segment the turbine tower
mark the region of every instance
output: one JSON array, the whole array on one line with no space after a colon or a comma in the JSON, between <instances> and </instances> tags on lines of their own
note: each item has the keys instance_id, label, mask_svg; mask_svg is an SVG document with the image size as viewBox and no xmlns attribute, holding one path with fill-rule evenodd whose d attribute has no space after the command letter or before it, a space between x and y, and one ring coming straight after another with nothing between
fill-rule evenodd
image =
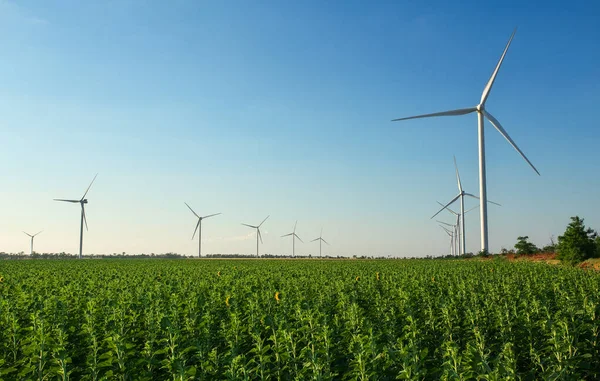
<instances>
[{"instance_id":1,"label":"turbine tower","mask_svg":"<svg viewBox=\"0 0 600 381\"><path fill-rule=\"evenodd\" d=\"M270 216L267 216L259 225L255 226L247 224L242 223L242 225L255 229L256 229L257 233L257 242L256 251L257 259L259 256L259 238L261 243L263 242L262 237L260 232L260 228L262 225Z\"/></svg>"},{"instance_id":2,"label":"turbine tower","mask_svg":"<svg viewBox=\"0 0 600 381\"><path fill-rule=\"evenodd\" d=\"M221 214L223 213L218 213L205 216L202 217L197 214L185 201L184 203L190 210L198 219L192 238L192 241L194 238L197 230L199 234L199 241L198 256L200 259L201 255L201 236L202 236L201 232L202 228L201 224L202 220L211 217L216 216Z\"/></svg>"},{"instance_id":3,"label":"turbine tower","mask_svg":"<svg viewBox=\"0 0 600 381\"><path fill-rule=\"evenodd\" d=\"M487 207L487 191L486 176L485 153L484 124L484 117L488 119L489 121L496 129L512 146L534 170L540 176L539 172L535 167L518 147L502 126L498 120L487 111L485 105L503 61L516 32L515 28L492 74L483 91L479 104L474 107L466 108L434 113L394 119L391 121L398 121L421 118L444 116L458 116L477 112L478 121L479 170L480 203L481 251L488 251L488 230Z\"/></svg>"},{"instance_id":4,"label":"turbine tower","mask_svg":"<svg viewBox=\"0 0 600 381\"><path fill-rule=\"evenodd\" d=\"M23 231L24 233L30 237L31 237L31 245L30 254L31 256L34 252L33 246L34 242L34 240L35 236L36 236L42 232L43 231L41 231L37 233L32 235L24 231Z\"/></svg>"},{"instance_id":5,"label":"turbine tower","mask_svg":"<svg viewBox=\"0 0 600 381\"><path fill-rule=\"evenodd\" d=\"M87 222L85 214L85 205L89 202L85 198L96 178L98 174L96 174L89 186L80 200L58 199L54 199L55 201L59 201L73 203L79 203L81 206L81 217L80 236L79 255L79 259L82 259L83 232L83 227L85 222L86 232L88 228Z\"/></svg>"},{"instance_id":6,"label":"turbine tower","mask_svg":"<svg viewBox=\"0 0 600 381\"><path fill-rule=\"evenodd\" d=\"M293 248L293 257L295 257L295 238L297 238L302 242L303 242L299 236L295 233L297 224L297 220L294 226L293 232L285 235L281 236L282 237L292 236Z\"/></svg>"},{"instance_id":7,"label":"turbine tower","mask_svg":"<svg viewBox=\"0 0 600 381\"><path fill-rule=\"evenodd\" d=\"M321 229L321 232L319 237L311 241L312 242L319 241L319 255L321 259L322 257L322 243L324 242L328 245L330 244L322 238L322 235L323 229Z\"/></svg>"}]
</instances>

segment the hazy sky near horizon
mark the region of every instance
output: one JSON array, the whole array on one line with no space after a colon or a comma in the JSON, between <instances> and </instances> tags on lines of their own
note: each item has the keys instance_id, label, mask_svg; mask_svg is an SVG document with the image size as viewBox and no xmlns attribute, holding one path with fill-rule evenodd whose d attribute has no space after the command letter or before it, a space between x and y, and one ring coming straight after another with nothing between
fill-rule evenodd
<instances>
[{"instance_id":1,"label":"hazy sky near horizon","mask_svg":"<svg viewBox=\"0 0 600 381\"><path fill-rule=\"evenodd\" d=\"M392 118L475 106L514 26L519 28L486 105L540 172L539 177L490 124L486 124L488 198L503 205L488 207L491 251L512 247L519 235L527 235L540 247L564 231L570 216L580 215L591 228L600 229L599 127L595 112L600 102L600 29L597 25L600 3L548 1L541 5L521 1L461 2L459 6L448 2L280 1L60 1L0 0L0 159L2 174L0 205L0 252L29 252L29 238L21 232L45 231L36 238L36 252L78 252L79 205L54 202L52 198L79 198L98 171L86 209L90 231L84 234L84 253L197 253L197 242L190 240L196 221L183 202L187 202L200 214L224 213L203 222L203 253L255 253L255 233L240 223L257 224L266 217L261 253L291 253L291 240L282 238L298 220L297 254L319 253L316 238L323 226L326 254L416 256L448 252L448 238L430 216L438 210L436 201L449 201L457 192L452 157L456 155L465 190L478 195L477 115L391 123ZM479 251L479 212L473 210L466 218L468 251ZM448 213L439 215L448 223L454 220ZM467 208L477 205L477 200L467 200Z\"/></svg>"}]
</instances>

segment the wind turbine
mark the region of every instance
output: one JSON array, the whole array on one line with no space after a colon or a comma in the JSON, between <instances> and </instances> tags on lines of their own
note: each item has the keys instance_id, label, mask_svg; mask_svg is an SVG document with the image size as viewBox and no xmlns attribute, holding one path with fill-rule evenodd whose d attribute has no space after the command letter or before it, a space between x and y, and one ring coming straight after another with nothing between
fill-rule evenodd
<instances>
[{"instance_id":1,"label":"wind turbine","mask_svg":"<svg viewBox=\"0 0 600 381\"><path fill-rule=\"evenodd\" d=\"M466 248L464 245L465 240L464 237L464 215L469 212L479 207L478 205L468 210L463 213L458 213L449 208L448 205L443 204L438 201L437 203L443 207L436 214L436 215L445 209L449 212L456 216L456 225L451 226L456 226L458 239L458 243L459 247L458 249L460 254L466 254ZM459 227L462 223L463 228L462 233ZM444 223L443 222L435 220L438 222ZM493 203L499 205L501 204ZM461 246L461 241L463 244ZM487 201L490 202L492 201ZM462 241L461 240L462 237Z\"/></svg>"},{"instance_id":2,"label":"wind turbine","mask_svg":"<svg viewBox=\"0 0 600 381\"><path fill-rule=\"evenodd\" d=\"M485 154L484 125L484 117L488 119L489 121L496 129L512 146L534 170L540 176L539 172L535 167L518 147L505 130L497 119L486 110L485 105L503 61L516 32L515 28L494 70L483 91L479 104L474 107L420 115L395 119L391 121L398 121L421 118L444 116L458 116L477 112L478 121L479 170L480 202L481 246L481 251L488 251L488 230L487 207L487 190L486 177Z\"/></svg>"},{"instance_id":3,"label":"wind turbine","mask_svg":"<svg viewBox=\"0 0 600 381\"><path fill-rule=\"evenodd\" d=\"M459 193L450 201L445 205L442 204L443 207L435 214L431 217L432 219L444 209L449 206L460 198L460 227L459 250L460 254L464 254L466 245L465 240L465 224L464 213L465 215L464 206L464 196L468 196L478 200L480 198L470 193L468 193L463 190L458 169L455 156L454 158L454 163ZM496 205L501 206L501 205L492 201L488 200L488 202ZM458 214L457 217L458 220Z\"/></svg>"},{"instance_id":4,"label":"wind turbine","mask_svg":"<svg viewBox=\"0 0 600 381\"><path fill-rule=\"evenodd\" d=\"M192 238L192 241L194 238L197 230L199 233L199 241L198 256L200 259L201 255L201 224L202 220L211 217L216 216L221 214L223 213L218 213L205 216L202 217L197 214L186 202L184 202L185 204L190 210L198 219Z\"/></svg>"},{"instance_id":5,"label":"wind turbine","mask_svg":"<svg viewBox=\"0 0 600 381\"><path fill-rule=\"evenodd\" d=\"M81 217L80 236L79 255L79 259L82 259L82 255L83 233L83 227L85 222L86 232L88 228L87 222L85 214L85 209L84 205L88 203L88 201L85 197L90 189L98 174L96 174L89 186L80 200L56 199L53 200L58 201L74 203L79 203L81 206Z\"/></svg>"},{"instance_id":6,"label":"wind turbine","mask_svg":"<svg viewBox=\"0 0 600 381\"><path fill-rule=\"evenodd\" d=\"M24 231L23 231L24 233L30 237L31 237L31 250L30 255L32 255L34 253L33 246L35 236L36 236L42 232L43 231L41 231L37 233L32 235Z\"/></svg>"},{"instance_id":7,"label":"wind turbine","mask_svg":"<svg viewBox=\"0 0 600 381\"><path fill-rule=\"evenodd\" d=\"M319 238L316 238L310 242L319 241L319 249L320 259L322 256L322 243L324 242L328 245L329 245L328 242L323 239L322 236L323 229L321 229L321 232Z\"/></svg>"},{"instance_id":8,"label":"wind turbine","mask_svg":"<svg viewBox=\"0 0 600 381\"><path fill-rule=\"evenodd\" d=\"M247 224L242 223L242 225L252 228L256 229L257 233L257 259L259 256L259 238L261 243L263 242L262 239L262 237L260 231L260 226L271 216L267 216L258 226L255 226Z\"/></svg>"},{"instance_id":9,"label":"wind turbine","mask_svg":"<svg viewBox=\"0 0 600 381\"><path fill-rule=\"evenodd\" d=\"M454 232L448 229L441 225L439 225L450 237L450 253L451 255L455 255L456 246L455 243L455 238L454 240L455 235L454 233L456 229L454 229ZM453 225L445 223L442 224L448 225L454 227L454 225Z\"/></svg>"},{"instance_id":10,"label":"wind turbine","mask_svg":"<svg viewBox=\"0 0 600 381\"><path fill-rule=\"evenodd\" d=\"M295 257L295 238L297 238L302 242L303 242L299 236L295 233L297 224L297 220L294 226L293 232L285 235L281 236L282 237L292 236L293 246L293 257Z\"/></svg>"}]
</instances>

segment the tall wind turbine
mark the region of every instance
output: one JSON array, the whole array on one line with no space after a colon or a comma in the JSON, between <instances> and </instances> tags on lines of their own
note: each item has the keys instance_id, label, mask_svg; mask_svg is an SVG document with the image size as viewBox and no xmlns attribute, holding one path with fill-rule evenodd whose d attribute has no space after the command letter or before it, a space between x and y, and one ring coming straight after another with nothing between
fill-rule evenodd
<instances>
[{"instance_id":1,"label":"tall wind turbine","mask_svg":"<svg viewBox=\"0 0 600 381\"><path fill-rule=\"evenodd\" d=\"M262 225L270 216L267 216L259 225L255 226L247 224L242 223L242 225L252 228L256 229L257 233L257 249L256 254L257 252L257 259L259 256L259 238L261 243L263 242L262 239L261 233L260 232L260 228Z\"/></svg>"},{"instance_id":2,"label":"tall wind turbine","mask_svg":"<svg viewBox=\"0 0 600 381\"><path fill-rule=\"evenodd\" d=\"M74 203L79 203L81 206L81 217L80 236L79 255L79 259L83 258L82 257L83 232L83 227L85 222L86 232L88 228L87 222L85 214L85 205L89 202L85 198L88 192L96 178L98 174L96 174L89 186L80 200L56 199L53 200L58 201Z\"/></svg>"},{"instance_id":3,"label":"tall wind turbine","mask_svg":"<svg viewBox=\"0 0 600 381\"><path fill-rule=\"evenodd\" d=\"M194 238L197 230L199 233L199 241L198 256L200 259L201 255L201 232L202 228L201 224L202 220L211 217L216 216L221 214L223 213L218 213L205 216L202 217L197 214L186 202L184 202L185 204L190 210L198 219L192 238L192 241Z\"/></svg>"},{"instance_id":4,"label":"tall wind turbine","mask_svg":"<svg viewBox=\"0 0 600 381\"><path fill-rule=\"evenodd\" d=\"M31 247L30 254L31 256L34 252L33 245L35 236L36 236L42 232L43 231L41 231L37 233L32 235L24 231L23 231L24 233L30 237L31 237Z\"/></svg>"},{"instance_id":5,"label":"tall wind turbine","mask_svg":"<svg viewBox=\"0 0 600 381\"><path fill-rule=\"evenodd\" d=\"M322 230L321 228L321 232L319 237L311 241L312 242L319 241L319 249L320 259L322 256L322 244L323 242L329 245L329 243L325 240L322 237L323 228Z\"/></svg>"},{"instance_id":6,"label":"tall wind turbine","mask_svg":"<svg viewBox=\"0 0 600 381\"><path fill-rule=\"evenodd\" d=\"M482 96L478 105L474 107L420 115L395 119L393 121L442 116L455 116L464 115L476 112L478 119L479 170L480 202L481 246L481 250L488 251L488 231L487 208L487 192L486 177L485 154L484 125L484 117L488 119L489 121L496 129L512 146L535 171L539 176L539 172L511 138L502 126L499 121L486 110L485 105L503 61L516 32L515 28L492 74L483 91Z\"/></svg>"},{"instance_id":7,"label":"tall wind turbine","mask_svg":"<svg viewBox=\"0 0 600 381\"><path fill-rule=\"evenodd\" d=\"M297 220L294 226L293 232L282 236L283 237L292 236L293 246L293 257L295 257L295 238L297 238L302 242L303 242L299 236L295 233L297 224Z\"/></svg>"}]
</instances>

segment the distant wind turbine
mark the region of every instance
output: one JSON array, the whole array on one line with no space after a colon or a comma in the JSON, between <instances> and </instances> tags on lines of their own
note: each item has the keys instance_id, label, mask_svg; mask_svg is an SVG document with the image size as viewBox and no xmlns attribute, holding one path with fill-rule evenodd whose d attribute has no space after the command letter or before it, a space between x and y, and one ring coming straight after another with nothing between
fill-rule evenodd
<instances>
[{"instance_id":1,"label":"distant wind turbine","mask_svg":"<svg viewBox=\"0 0 600 381\"><path fill-rule=\"evenodd\" d=\"M258 259L259 256L259 238L261 243L263 242L260 230L261 225L271 216L267 216L259 225L255 226L247 224L242 223L242 225L255 229L256 229L257 233L257 248L256 253Z\"/></svg>"},{"instance_id":2,"label":"distant wind turbine","mask_svg":"<svg viewBox=\"0 0 600 381\"><path fill-rule=\"evenodd\" d=\"M445 223L443 224L448 225L453 227L453 231L450 230L441 225L439 225L450 237L450 253L451 255L455 255L456 248L455 241L455 235L456 229L454 225L450 225L450 224Z\"/></svg>"},{"instance_id":3,"label":"distant wind turbine","mask_svg":"<svg viewBox=\"0 0 600 381\"><path fill-rule=\"evenodd\" d=\"M466 240L465 236L464 200L464 196L468 196L478 200L480 198L470 193L468 193L463 190L458 169L455 156L454 158L454 163L457 181L458 188L459 192L458 195L445 205L442 204L442 208L435 214L430 218L432 219L444 209L449 206L460 198L460 227L459 248L459 253L464 255L466 246L465 242ZM488 202L496 205L501 206L501 205L492 201L488 200Z\"/></svg>"},{"instance_id":4,"label":"distant wind turbine","mask_svg":"<svg viewBox=\"0 0 600 381\"><path fill-rule=\"evenodd\" d=\"M466 254L466 247L461 245L461 238L463 238L462 242L465 242L464 237L464 229L461 233L459 226L464 223L464 215L469 212L479 207L479 205L475 206L468 210L463 213L458 213L448 207L447 205L445 206L438 201L437 202L442 208L436 215L440 212L445 209L449 212L456 216L456 225L450 225L456 227L457 240L458 248L458 253L462 254ZM446 224L446 223L436 220L438 222ZM493 204L500 205L495 203ZM490 202L492 201L487 201Z\"/></svg>"},{"instance_id":5,"label":"distant wind turbine","mask_svg":"<svg viewBox=\"0 0 600 381\"><path fill-rule=\"evenodd\" d=\"M323 228L322 230L321 228L321 232L319 237L311 241L312 242L319 241L319 256L322 257L322 243L324 242L328 245L330 244L325 240L322 237Z\"/></svg>"},{"instance_id":6,"label":"distant wind turbine","mask_svg":"<svg viewBox=\"0 0 600 381\"><path fill-rule=\"evenodd\" d=\"M485 105L503 61L516 32L516 28L512 34L492 74L483 91L481 99L478 105L474 107L434 113L395 119L393 121L442 116L455 116L464 115L476 112L478 117L478 129L479 163L480 207L481 241L481 250L488 251L488 230L487 207L487 190L486 177L485 154L484 125L484 117L487 118L496 129L512 146L535 171L539 175L540 173L519 148L499 122L499 121L486 110Z\"/></svg>"},{"instance_id":7,"label":"distant wind turbine","mask_svg":"<svg viewBox=\"0 0 600 381\"><path fill-rule=\"evenodd\" d=\"M186 202L184 202L185 204L190 210L198 219L192 238L192 241L194 238L197 230L198 231L199 239L198 257L200 258L201 256L201 245L202 227L201 223L203 219L204 219L222 214L223 213L218 213L205 216L202 217L197 214Z\"/></svg>"},{"instance_id":8,"label":"distant wind turbine","mask_svg":"<svg viewBox=\"0 0 600 381\"><path fill-rule=\"evenodd\" d=\"M295 233L297 224L297 220L294 226L293 232L282 236L283 237L292 236L293 248L293 257L295 257L295 238L297 238L302 242L303 242L299 236Z\"/></svg>"},{"instance_id":9,"label":"distant wind turbine","mask_svg":"<svg viewBox=\"0 0 600 381\"><path fill-rule=\"evenodd\" d=\"M33 250L34 244L34 240L35 236L36 236L42 232L44 231L41 231L37 233L32 235L24 231L23 231L24 233L30 237L31 237L31 247L30 254L32 255L34 252L34 248Z\"/></svg>"},{"instance_id":10,"label":"distant wind turbine","mask_svg":"<svg viewBox=\"0 0 600 381\"><path fill-rule=\"evenodd\" d=\"M96 178L98 174L96 174L89 186L80 200L56 199L53 200L58 201L74 203L79 203L81 206L81 217L80 236L79 255L79 259L83 258L82 257L83 233L83 227L85 222L86 232L88 228L87 222L85 214L85 205L89 202L85 198Z\"/></svg>"}]
</instances>

